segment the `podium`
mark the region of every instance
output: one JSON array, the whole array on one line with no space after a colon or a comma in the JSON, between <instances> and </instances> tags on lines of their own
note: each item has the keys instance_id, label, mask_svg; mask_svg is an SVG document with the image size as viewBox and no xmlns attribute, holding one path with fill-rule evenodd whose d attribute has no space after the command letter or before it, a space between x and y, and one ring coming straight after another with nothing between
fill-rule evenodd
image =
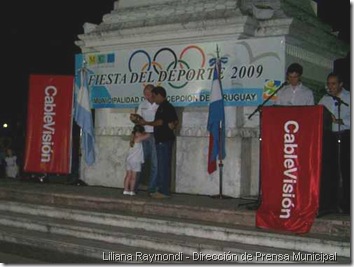
<instances>
[{"instance_id":1,"label":"podium","mask_svg":"<svg viewBox=\"0 0 354 267\"><path fill-rule=\"evenodd\" d=\"M332 196L336 194L334 178L331 164L336 159L331 159L328 146L331 130L331 115L324 106L275 106L262 108L261 125L261 162L260 166L261 190L260 194L261 204L256 213L256 226L261 228L300 233L305 233L309 231L318 213L329 209L334 200Z\"/></svg>"}]
</instances>

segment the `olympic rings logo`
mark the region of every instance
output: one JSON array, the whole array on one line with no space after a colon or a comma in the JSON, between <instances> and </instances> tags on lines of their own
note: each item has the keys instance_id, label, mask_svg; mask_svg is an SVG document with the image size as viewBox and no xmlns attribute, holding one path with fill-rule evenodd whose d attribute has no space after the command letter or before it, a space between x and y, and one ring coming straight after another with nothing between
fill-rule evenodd
<instances>
[{"instance_id":1,"label":"olympic rings logo","mask_svg":"<svg viewBox=\"0 0 354 267\"><path fill-rule=\"evenodd\" d=\"M192 69L191 65L197 65L197 69L204 69L206 64L206 56L203 50L198 46L194 45L190 45L182 49L181 53L177 56L175 52L170 48L165 47L158 50L152 57L144 50L138 50L132 53L129 59L128 67L130 72L136 71L143 72L152 72L160 78L167 73L170 73L169 75L173 75L171 73L174 69L179 72L177 81L168 81L168 83L171 87L176 89L180 89L184 87L188 84L188 80L183 82L182 82L180 78L187 73ZM138 71L133 69L135 60L137 62L140 58L139 64L142 60L144 62ZM193 62L187 62L186 58L188 58L187 54L193 56ZM158 85L162 84L161 83L161 79L159 79Z\"/></svg>"}]
</instances>

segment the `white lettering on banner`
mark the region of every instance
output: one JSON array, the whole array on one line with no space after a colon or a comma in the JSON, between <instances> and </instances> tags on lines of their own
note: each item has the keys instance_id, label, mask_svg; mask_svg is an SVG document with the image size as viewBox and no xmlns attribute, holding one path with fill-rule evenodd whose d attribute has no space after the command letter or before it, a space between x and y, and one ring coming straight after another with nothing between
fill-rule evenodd
<instances>
[{"instance_id":1,"label":"white lettering on banner","mask_svg":"<svg viewBox=\"0 0 354 267\"><path fill-rule=\"evenodd\" d=\"M55 110L56 105L55 102L55 97L57 93L57 88L53 86L47 86L44 91L45 92L44 101L43 129L42 133L41 154L41 162L50 162L52 152L52 148L54 144L53 140L53 136L55 132L55 127L54 129L55 123L54 116L56 115Z\"/></svg>"},{"instance_id":2,"label":"white lettering on banner","mask_svg":"<svg viewBox=\"0 0 354 267\"><path fill-rule=\"evenodd\" d=\"M92 101L95 105L100 104L114 104L112 105L119 104L137 104L145 99L142 97L108 97L105 96L101 97L92 97ZM209 94L202 94L198 95L194 94L188 95L168 95L167 100L172 103L193 103L204 102L209 101ZM235 101L239 101L248 102L253 101L253 102L257 101L257 93L231 93L233 94L224 93L223 97L225 102L228 103Z\"/></svg>"},{"instance_id":3,"label":"white lettering on banner","mask_svg":"<svg viewBox=\"0 0 354 267\"><path fill-rule=\"evenodd\" d=\"M200 101L197 95L174 95L172 96L167 96L167 100L170 102L174 103L175 102L196 102Z\"/></svg>"},{"instance_id":4,"label":"white lettering on banner","mask_svg":"<svg viewBox=\"0 0 354 267\"><path fill-rule=\"evenodd\" d=\"M143 98L137 97L94 97L92 101L96 104L109 104L126 103L138 103L143 100Z\"/></svg>"},{"instance_id":5,"label":"white lettering on banner","mask_svg":"<svg viewBox=\"0 0 354 267\"><path fill-rule=\"evenodd\" d=\"M225 94L223 95L224 101L230 102L235 101L235 102L240 101L245 101L243 102L252 101L256 101L257 99L257 94L253 93L254 94Z\"/></svg>"},{"instance_id":6,"label":"white lettering on banner","mask_svg":"<svg viewBox=\"0 0 354 267\"><path fill-rule=\"evenodd\" d=\"M294 150L299 146L295 143L296 139L294 134L299 131L299 124L295 121L287 121L284 125L284 132L285 130L284 139L284 159L283 166L285 169L283 173L284 174L283 185L282 192L283 190L282 198L280 218L285 219L289 218L291 214L291 210L295 205L293 201L296 196L294 191L294 187L297 181L297 175L296 177L297 168L295 159L297 159L297 155Z\"/></svg>"}]
</instances>

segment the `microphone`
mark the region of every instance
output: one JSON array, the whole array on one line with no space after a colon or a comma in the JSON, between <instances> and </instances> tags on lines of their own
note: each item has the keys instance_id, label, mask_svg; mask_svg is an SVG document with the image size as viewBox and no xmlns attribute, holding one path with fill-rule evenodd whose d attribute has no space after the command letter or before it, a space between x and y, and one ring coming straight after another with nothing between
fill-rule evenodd
<instances>
[{"instance_id":1,"label":"microphone","mask_svg":"<svg viewBox=\"0 0 354 267\"><path fill-rule=\"evenodd\" d=\"M284 82L270 95L264 100L262 104L258 105L256 109L248 116L248 119L252 119L250 118L258 111L260 111L263 106L281 89L286 85L289 83L286 81Z\"/></svg>"},{"instance_id":2,"label":"microphone","mask_svg":"<svg viewBox=\"0 0 354 267\"><path fill-rule=\"evenodd\" d=\"M346 106L350 106L346 103L340 98L336 96L329 94L331 93L326 92L325 94L328 96L332 97L333 100L337 101L337 102L345 105Z\"/></svg>"},{"instance_id":3,"label":"microphone","mask_svg":"<svg viewBox=\"0 0 354 267\"><path fill-rule=\"evenodd\" d=\"M275 91L272 95L276 94L279 90L280 92L280 88L281 89L285 86L289 85L290 84L286 81L282 83Z\"/></svg>"},{"instance_id":4,"label":"microphone","mask_svg":"<svg viewBox=\"0 0 354 267\"><path fill-rule=\"evenodd\" d=\"M289 84L288 81L284 81L281 86L281 87L285 86Z\"/></svg>"},{"instance_id":5,"label":"microphone","mask_svg":"<svg viewBox=\"0 0 354 267\"><path fill-rule=\"evenodd\" d=\"M332 97L333 99L338 101L339 99L340 101L340 98L331 94L327 92L325 94L328 96Z\"/></svg>"}]
</instances>

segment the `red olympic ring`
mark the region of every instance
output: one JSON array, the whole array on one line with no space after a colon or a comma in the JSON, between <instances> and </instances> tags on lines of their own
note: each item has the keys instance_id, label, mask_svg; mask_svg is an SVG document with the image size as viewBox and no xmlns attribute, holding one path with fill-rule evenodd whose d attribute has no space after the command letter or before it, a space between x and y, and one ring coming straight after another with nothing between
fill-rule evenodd
<instances>
[{"instance_id":1,"label":"red olympic ring","mask_svg":"<svg viewBox=\"0 0 354 267\"><path fill-rule=\"evenodd\" d=\"M205 55L204 51L199 47L195 45L190 45L183 49L179 57L179 58L181 61L183 56L188 50L193 49L195 49L199 51L202 57L202 62L201 67L204 67L205 65L206 58ZM182 63L181 65L181 69L183 69Z\"/></svg>"}]
</instances>

